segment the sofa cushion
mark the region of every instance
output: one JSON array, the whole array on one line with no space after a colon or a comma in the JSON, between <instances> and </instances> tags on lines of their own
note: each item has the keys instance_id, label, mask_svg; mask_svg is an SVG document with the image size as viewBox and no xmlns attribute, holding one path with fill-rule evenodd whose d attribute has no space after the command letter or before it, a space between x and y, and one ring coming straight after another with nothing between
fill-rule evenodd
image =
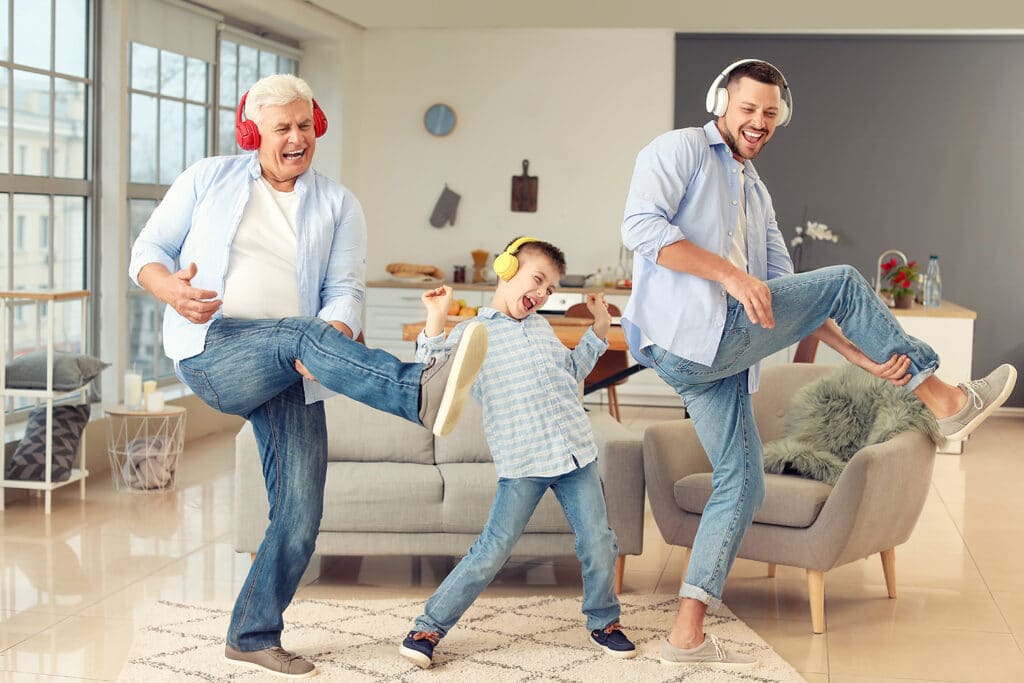
<instances>
[{"instance_id":1,"label":"sofa cushion","mask_svg":"<svg viewBox=\"0 0 1024 683\"><path fill-rule=\"evenodd\" d=\"M335 396L324 402L328 429L328 461L377 462L430 464L434 462L432 433L422 426L375 409L343 396ZM336 427L344 424L344 429Z\"/></svg>"},{"instance_id":2,"label":"sofa cushion","mask_svg":"<svg viewBox=\"0 0 1024 683\"><path fill-rule=\"evenodd\" d=\"M758 523L799 528L806 528L813 524L833 487L821 482L792 475L765 474L766 494L764 503L754 517L754 522ZM696 473L679 480L674 484L674 498L678 506L688 512L701 514L711 495L712 489L712 473Z\"/></svg>"},{"instance_id":3,"label":"sofa cushion","mask_svg":"<svg viewBox=\"0 0 1024 683\"><path fill-rule=\"evenodd\" d=\"M440 528L443 490L441 475L435 465L375 462L335 462L328 465L324 497L324 512L320 528L321 532L413 532L436 531Z\"/></svg>"},{"instance_id":4,"label":"sofa cushion","mask_svg":"<svg viewBox=\"0 0 1024 683\"><path fill-rule=\"evenodd\" d=\"M441 531L449 533L479 533L487 519L497 487L497 476L493 463L452 463L437 466L444 484L444 496ZM545 493L527 525L526 532L543 533L572 533L561 506L551 490Z\"/></svg>"},{"instance_id":5,"label":"sofa cushion","mask_svg":"<svg viewBox=\"0 0 1024 683\"><path fill-rule=\"evenodd\" d=\"M492 462L492 458L486 442L483 426L482 409L478 402L471 399L466 402L463 409L462 416L454 430L448 436L435 439L435 459L438 464L451 463L471 463Z\"/></svg>"}]
</instances>

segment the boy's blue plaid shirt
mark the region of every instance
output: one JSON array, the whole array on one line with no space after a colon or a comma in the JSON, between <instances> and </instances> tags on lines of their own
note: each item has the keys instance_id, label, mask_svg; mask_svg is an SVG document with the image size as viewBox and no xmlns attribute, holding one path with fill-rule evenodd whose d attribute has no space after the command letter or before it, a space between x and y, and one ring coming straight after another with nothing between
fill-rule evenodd
<instances>
[{"instance_id":1,"label":"boy's blue plaid shirt","mask_svg":"<svg viewBox=\"0 0 1024 683\"><path fill-rule=\"evenodd\" d=\"M597 452L590 424L579 397L579 384L590 372L608 345L589 328L572 351L563 345L548 322L536 313L518 321L492 308L482 307L474 320L485 324L488 334L488 350L485 362L472 388L472 394L482 405L485 434L499 477L508 478L559 476L595 461ZM467 321L459 324L445 340L444 334L428 338L422 330L417 340L416 359L422 363L433 357L444 358L461 336Z\"/></svg>"}]
</instances>

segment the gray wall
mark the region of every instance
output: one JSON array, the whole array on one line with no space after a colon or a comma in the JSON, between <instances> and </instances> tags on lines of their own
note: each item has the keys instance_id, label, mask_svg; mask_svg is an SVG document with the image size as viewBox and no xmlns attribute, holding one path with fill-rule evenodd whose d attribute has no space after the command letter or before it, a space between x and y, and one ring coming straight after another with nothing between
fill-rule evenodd
<instances>
[{"instance_id":1,"label":"gray wall","mask_svg":"<svg viewBox=\"0 0 1024 683\"><path fill-rule=\"evenodd\" d=\"M1024 369L1024 241L1021 236L1024 189L1024 88L1019 70L1024 63L1024 37L676 35L676 127L701 125L711 117L704 110L705 92L716 74L737 58L758 57L777 65L785 74L795 102L791 126L779 130L755 163L774 200L780 226L788 239L804 217L826 223L840 235L840 244L813 243L806 266L851 263L872 280L879 252L894 247L923 263L931 253L940 256L944 298L977 311L973 365L976 377L1005 361ZM1024 383L1019 383L1007 405L1024 406Z\"/></svg>"}]
</instances>

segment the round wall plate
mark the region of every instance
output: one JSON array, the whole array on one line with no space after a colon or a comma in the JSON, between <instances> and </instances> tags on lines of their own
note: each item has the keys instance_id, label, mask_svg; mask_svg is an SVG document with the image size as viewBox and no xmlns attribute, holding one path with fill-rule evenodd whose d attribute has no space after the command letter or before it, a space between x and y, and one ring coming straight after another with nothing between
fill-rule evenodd
<instances>
[{"instance_id":1,"label":"round wall plate","mask_svg":"<svg viewBox=\"0 0 1024 683\"><path fill-rule=\"evenodd\" d=\"M424 115L424 124L428 132L435 136L441 137L449 135L456 125L457 119L455 112L449 105L442 103L436 103L429 107Z\"/></svg>"}]
</instances>

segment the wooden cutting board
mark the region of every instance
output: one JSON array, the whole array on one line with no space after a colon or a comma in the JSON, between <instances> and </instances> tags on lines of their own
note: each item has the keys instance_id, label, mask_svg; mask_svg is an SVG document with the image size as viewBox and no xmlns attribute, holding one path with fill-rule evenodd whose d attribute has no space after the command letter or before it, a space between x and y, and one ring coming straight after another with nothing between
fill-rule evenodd
<instances>
[{"instance_id":1,"label":"wooden cutting board","mask_svg":"<svg viewBox=\"0 0 1024 683\"><path fill-rule=\"evenodd\" d=\"M537 212L538 177L528 175L529 161L524 159L522 163L523 171L522 175L512 177L511 211L516 212Z\"/></svg>"}]
</instances>

